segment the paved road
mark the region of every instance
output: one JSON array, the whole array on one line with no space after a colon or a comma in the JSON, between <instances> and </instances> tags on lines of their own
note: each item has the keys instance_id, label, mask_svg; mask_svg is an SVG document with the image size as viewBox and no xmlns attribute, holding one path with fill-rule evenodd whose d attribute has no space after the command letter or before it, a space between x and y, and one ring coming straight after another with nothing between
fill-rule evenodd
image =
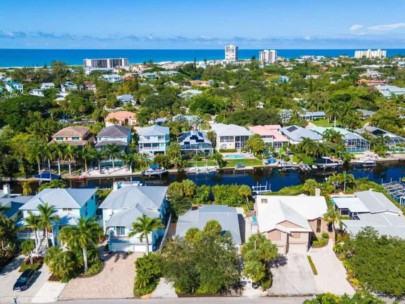
<instances>
[{"instance_id":1,"label":"paved road","mask_svg":"<svg viewBox=\"0 0 405 304\"><path fill-rule=\"evenodd\" d=\"M21 274L18 269L24 258L23 256L19 256L12 262L3 269L0 273L0 303L12 303L14 296L17 296L18 300L18 303L30 303L32 299L37 293L45 283L48 279L50 275L48 268L44 265L40 270L40 274L35 281L28 290L21 292L13 292L13 286Z\"/></svg>"},{"instance_id":2,"label":"paved road","mask_svg":"<svg viewBox=\"0 0 405 304\"><path fill-rule=\"evenodd\" d=\"M280 304L301 304L308 298L300 297L281 298L275 297L270 297L249 299L242 297L224 297L220 298L216 297L199 297L197 298L186 298L164 299L151 299L147 300L131 299L121 299L123 300L114 299L114 304L132 304L141 302L145 302L147 304L167 304L190 303L209 303L222 304L257 303ZM67 302L60 301L54 303L59 304L63 303L70 304L112 304L111 299L104 300L84 300L66 301Z\"/></svg>"}]
</instances>

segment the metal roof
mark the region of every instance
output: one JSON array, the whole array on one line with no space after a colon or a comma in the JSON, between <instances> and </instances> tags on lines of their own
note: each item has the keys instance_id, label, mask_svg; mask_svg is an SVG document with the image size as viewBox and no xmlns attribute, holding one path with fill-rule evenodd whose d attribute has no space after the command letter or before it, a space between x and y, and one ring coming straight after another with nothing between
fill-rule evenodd
<instances>
[{"instance_id":1,"label":"metal roof","mask_svg":"<svg viewBox=\"0 0 405 304\"><path fill-rule=\"evenodd\" d=\"M245 128L237 125L231 124L226 124L218 123L212 125L212 129L216 132L217 136L249 136L253 134Z\"/></svg>"},{"instance_id":2,"label":"metal roof","mask_svg":"<svg viewBox=\"0 0 405 304\"><path fill-rule=\"evenodd\" d=\"M360 192L356 192L355 194L367 208L370 212L370 213L393 212L391 213L401 214L402 216L402 211L397 207L382 193L373 191L370 189L371 190Z\"/></svg>"},{"instance_id":3,"label":"metal roof","mask_svg":"<svg viewBox=\"0 0 405 304\"><path fill-rule=\"evenodd\" d=\"M322 140L322 136L315 132L309 129L306 129L299 126L293 125L292 126L288 126L280 129L280 132L286 136L291 140L295 141L296 142L301 142L304 138L308 138L315 141L319 141Z\"/></svg>"},{"instance_id":4,"label":"metal roof","mask_svg":"<svg viewBox=\"0 0 405 304\"><path fill-rule=\"evenodd\" d=\"M140 136L162 136L169 135L169 128L156 125L152 125L154 126L139 128L138 132Z\"/></svg>"},{"instance_id":5,"label":"metal roof","mask_svg":"<svg viewBox=\"0 0 405 304\"><path fill-rule=\"evenodd\" d=\"M351 212L354 213L358 213L369 212L369 210L358 197L333 197L332 199L337 208L342 209L347 209Z\"/></svg>"},{"instance_id":6,"label":"metal roof","mask_svg":"<svg viewBox=\"0 0 405 304\"><path fill-rule=\"evenodd\" d=\"M184 237L186 233L189 229L194 227L202 230L208 221L213 220L218 221L224 231L228 231L232 236L234 244L242 244L239 221L237 210L235 207L230 207L223 205L205 205L197 209L193 209L180 216L179 216L176 227L176 235Z\"/></svg>"}]
</instances>

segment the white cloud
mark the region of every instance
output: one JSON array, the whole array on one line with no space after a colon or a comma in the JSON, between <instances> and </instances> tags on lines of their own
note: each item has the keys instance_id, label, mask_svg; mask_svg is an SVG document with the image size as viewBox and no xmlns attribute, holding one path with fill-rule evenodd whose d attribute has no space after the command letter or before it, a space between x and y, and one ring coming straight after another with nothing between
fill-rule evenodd
<instances>
[{"instance_id":1,"label":"white cloud","mask_svg":"<svg viewBox=\"0 0 405 304\"><path fill-rule=\"evenodd\" d=\"M389 31L398 29L403 28L405 28L405 22L399 22L401 23L386 24L376 25L368 27L366 28L373 31Z\"/></svg>"},{"instance_id":2,"label":"white cloud","mask_svg":"<svg viewBox=\"0 0 405 304\"><path fill-rule=\"evenodd\" d=\"M356 31L362 28L363 26L359 24L355 24L351 26L350 29L352 31Z\"/></svg>"},{"instance_id":3,"label":"white cloud","mask_svg":"<svg viewBox=\"0 0 405 304\"><path fill-rule=\"evenodd\" d=\"M304 40L309 41L311 40L311 36L306 36L305 35Z\"/></svg>"}]
</instances>

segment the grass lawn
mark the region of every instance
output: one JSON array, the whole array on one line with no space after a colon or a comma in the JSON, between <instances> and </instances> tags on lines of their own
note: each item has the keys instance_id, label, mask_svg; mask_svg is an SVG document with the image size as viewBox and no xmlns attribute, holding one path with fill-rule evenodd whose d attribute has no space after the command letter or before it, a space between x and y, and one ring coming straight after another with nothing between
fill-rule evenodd
<instances>
[{"instance_id":1,"label":"grass lawn","mask_svg":"<svg viewBox=\"0 0 405 304\"><path fill-rule=\"evenodd\" d=\"M234 167L238 164L242 164L246 166L254 166L263 165L262 160L256 159L236 159L234 160L226 160L227 164L226 163L226 167Z\"/></svg>"},{"instance_id":2,"label":"grass lawn","mask_svg":"<svg viewBox=\"0 0 405 304\"><path fill-rule=\"evenodd\" d=\"M329 124L327 119L320 119L318 120L311 120L310 122L317 126L324 127L332 127L334 126L334 122L332 120Z\"/></svg>"},{"instance_id":3,"label":"grass lawn","mask_svg":"<svg viewBox=\"0 0 405 304\"><path fill-rule=\"evenodd\" d=\"M204 161L196 161L198 162L193 161L189 161L189 162L188 166L191 167L195 167L197 162L197 167L205 167L206 165L211 166L216 166L216 162L212 160L208 160L207 163L204 159Z\"/></svg>"}]
</instances>

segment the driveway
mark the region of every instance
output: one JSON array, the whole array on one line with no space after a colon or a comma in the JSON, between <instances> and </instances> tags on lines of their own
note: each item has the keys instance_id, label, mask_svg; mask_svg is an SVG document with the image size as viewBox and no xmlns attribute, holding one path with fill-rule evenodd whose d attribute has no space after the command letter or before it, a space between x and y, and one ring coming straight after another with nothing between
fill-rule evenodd
<instances>
[{"instance_id":1,"label":"driveway","mask_svg":"<svg viewBox=\"0 0 405 304\"><path fill-rule=\"evenodd\" d=\"M279 267L273 267L271 271L273 275L273 283L268 292L268 296L306 296L313 295L317 293L314 276L311 269L306 254L290 253L280 259Z\"/></svg>"},{"instance_id":2,"label":"driveway","mask_svg":"<svg viewBox=\"0 0 405 304\"><path fill-rule=\"evenodd\" d=\"M13 286L21 274L18 270L20 265L24 259L24 256L20 256L15 259L0 272L0 303L6 303L8 304L13 302L13 298L17 295L18 303L30 303L33 298L47 281L50 276L49 270L44 264L39 271L39 274L29 289L25 291L21 292L13 292Z\"/></svg>"},{"instance_id":3,"label":"driveway","mask_svg":"<svg viewBox=\"0 0 405 304\"><path fill-rule=\"evenodd\" d=\"M315 278L316 287L320 293L324 293L328 292L339 295L347 294L351 295L355 293L354 289L349 283L346 278L346 271L340 260L338 259L333 251L333 243L331 239L326 247L320 248L311 248L308 253L310 255L317 270L318 274Z\"/></svg>"},{"instance_id":4,"label":"driveway","mask_svg":"<svg viewBox=\"0 0 405 304\"><path fill-rule=\"evenodd\" d=\"M137 258L143 256L143 254L137 253L128 254L124 253L116 253L108 255L103 271L93 277L85 278L77 278L69 281L60 296L58 300L79 299L98 299L102 298L106 299L115 298L125 298L134 297L133 292L135 273L135 267L134 263Z\"/></svg>"}]
</instances>

